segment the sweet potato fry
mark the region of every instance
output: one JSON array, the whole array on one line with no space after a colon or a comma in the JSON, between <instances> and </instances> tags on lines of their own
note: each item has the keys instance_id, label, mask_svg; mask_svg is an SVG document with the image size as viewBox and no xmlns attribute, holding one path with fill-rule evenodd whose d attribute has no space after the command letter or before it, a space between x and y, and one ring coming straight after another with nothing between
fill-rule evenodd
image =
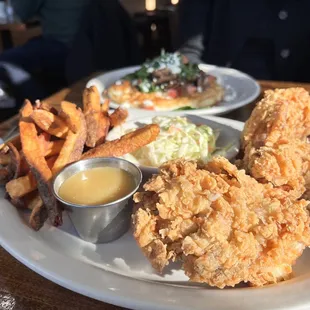
<instances>
[{"instance_id":1,"label":"sweet potato fry","mask_svg":"<svg viewBox=\"0 0 310 310\"><path fill-rule=\"evenodd\" d=\"M14 179L10 181L6 184L6 190L12 199L16 199L22 197L31 192L37 188L37 182L35 178L31 172L30 171L27 175Z\"/></svg>"},{"instance_id":2,"label":"sweet potato fry","mask_svg":"<svg viewBox=\"0 0 310 310\"><path fill-rule=\"evenodd\" d=\"M84 114L91 112L99 112L101 111L100 100L100 95L98 90L97 87L93 86L90 87L85 89L83 93L83 110Z\"/></svg>"},{"instance_id":3,"label":"sweet potato fry","mask_svg":"<svg viewBox=\"0 0 310 310\"><path fill-rule=\"evenodd\" d=\"M49 144L48 144L46 149L45 150L44 156L47 157L53 156L59 154L64 145L65 141L66 140L56 140L54 141L49 141Z\"/></svg>"},{"instance_id":4,"label":"sweet potato fry","mask_svg":"<svg viewBox=\"0 0 310 310\"><path fill-rule=\"evenodd\" d=\"M47 210L42 208L43 204L43 202L37 190L32 192L23 197L14 199L10 199L10 201L16 208L23 209L28 209L33 211L34 209L36 214L41 214L43 209L43 214L47 215ZM36 216L31 215L29 221L31 226L36 230L40 226L38 222L37 223L38 217Z\"/></svg>"},{"instance_id":5,"label":"sweet potato fry","mask_svg":"<svg viewBox=\"0 0 310 310\"><path fill-rule=\"evenodd\" d=\"M2 185L6 184L8 179L9 173L8 169L6 168L1 168L0 171L0 184Z\"/></svg>"},{"instance_id":6,"label":"sweet potato fry","mask_svg":"<svg viewBox=\"0 0 310 310\"><path fill-rule=\"evenodd\" d=\"M18 150L16 148L13 144L9 142L7 145L9 149L9 154L11 158L11 161L9 165L8 164L8 168L10 175L10 179L17 178L20 176L21 176L21 157Z\"/></svg>"},{"instance_id":7,"label":"sweet potato fry","mask_svg":"<svg viewBox=\"0 0 310 310\"><path fill-rule=\"evenodd\" d=\"M48 167L47 163L40 150L39 142L35 125L31 118L33 111L32 104L27 100L21 111L21 118L19 124L20 134L23 152L25 157L36 180L37 180L39 192L44 204L42 207L41 213L45 213L44 208L47 209L48 216L54 226L62 223L61 211L53 194L50 187L50 181L52 177L51 169ZM38 229L42 226L44 222L40 222L37 228ZM43 220L43 217L39 218Z\"/></svg>"},{"instance_id":8,"label":"sweet potato fry","mask_svg":"<svg viewBox=\"0 0 310 310\"><path fill-rule=\"evenodd\" d=\"M42 132L42 133L38 135L38 139L40 144L42 154L44 155L49 146L51 136L50 134L46 132Z\"/></svg>"},{"instance_id":9,"label":"sweet potato fry","mask_svg":"<svg viewBox=\"0 0 310 310\"><path fill-rule=\"evenodd\" d=\"M97 140L95 146L97 146L105 142L105 140L110 128L110 120L108 116L101 112L99 115L99 125L97 131Z\"/></svg>"},{"instance_id":10,"label":"sweet potato fry","mask_svg":"<svg viewBox=\"0 0 310 310\"><path fill-rule=\"evenodd\" d=\"M58 114L58 113L57 109L44 101L36 100L35 105L35 109L39 109L47 111L52 113L56 115Z\"/></svg>"},{"instance_id":11,"label":"sweet potato fry","mask_svg":"<svg viewBox=\"0 0 310 310\"><path fill-rule=\"evenodd\" d=\"M10 199L11 204L17 208L20 209L25 209L28 207L25 204L23 197L22 198Z\"/></svg>"},{"instance_id":12,"label":"sweet potato fry","mask_svg":"<svg viewBox=\"0 0 310 310\"><path fill-rule=\"evenodd\" d=\"M109 105L110 105L110 101L109 99L105 99L103 103L101 105L101 111L105 114L103 115L108 115Z\"/></svg>"},{"instance_id":13,"label":"sweet potato fry","mask_svg":"<svg viewBox=\"0 0 310 310\"><path fill-rule=\"evenodd\" d=\"M8 153L4 154L5 153L0 153L0 165L5 166L9 165L11 161L11 158L9 154Z\"/></svg>"},{"instance_id":14,"label":"sweet potato fry","mask_svg":"<svg viewBox=\"0 0 310 310\"><path fill-rule=\"evenodd\" d=\"M101 157L116 157L124 155L128 153L132 153L141 147L150 143L156 139L160 131L160 127L156 124L152 124L138 129L123 136L119 139L113 141L109 141L99 146L94 148L83 154L82 159Z\"/></svg>"},{"instance_id":15,"label":"sweet potato fry","mask_svg":"<svg viewBox=\"0 0 310 310\"><path fill-rule=\"evenodd\" d=\"M41 206L43 203L43 202L40 196L38 191L33 191L24 197L24 203L26 208L30 210L32 210L36 208Z\"/></svg>"},{"instance_id":16,"label":"sweet potato fry","mask_svg":"<svg viewBox=\"0 0 310 310\"><path fill-rule=\"evenodd\" d=\"M41 201L35 202L31 214L30 213L29 223L32 228L37 231L41 228L48 217L48 212L44 205L42 199Z\"/></svg>"},{"instance_id":17,"label":"sweet potato fry","mask_svg":"<svg viewBox=\"0 0 310 310\"><path fill-rule=\"evenodd\" d=\"M118 126L125 122L128 116L128 111L124 109L120 108L118 108L109 116L110 120L111 126L112 127Z\"/></svg>"},{"instance_id":18,"label":"sweet potato fry","mask_svg":"<svg viewBox=\"0 0 310 310\"><path fill-rule=\"evenodd\" d=\"M28 164L22 152L21 151L21 156L20 171L20 175L23 176L27 174L28 172L29 174L30 169Z\"/></svg>"},{"instance_id":19,"label":"sweet potato fry","mask_svg":"<svg viewBox=\"0 0 310 310\"><path fill-rule=\"evenodd\" d=\"M72 123L77 130L76 133L69 131L66 139L64 144L54 165L52 170L54 175L61 169L68 164L75 161L79 160L81 156L83 151L86 138L86 126L85 119L83 114L79 108L77 109L76 105L72 104L70 106L67 102L65 105L61 105L62 112L68 116L71 120L76 123Z\"/></svg>"},{"instance_id":20,"label":"sweet potato fry","mask_svg":"<svg viewBox=\"0 0 310 310\"><path fill-rule=\"evenodd\" d=\"M110 126L110 122L107 116L102 113L100 105L100 95L98 89L93 86L85 89L83 93L83 111L85 116L87 131L86 145L89 147L94 147L104 142L105 138Z\"/></svg>"},{"instance_id":21,"label":"sweet potato fry","mask_svg":"<svg viewBox=\"0 0 310 310\"><path fill-rule=\"evenodd\" d=\"M6 190L12 199L16 199L24 196L33 191L37 188L37 181L32 172L30 171L25 175L21 177L11 180L6 184ZM51 169L53 166L57 158L57 156L52 156L54 157L50 157L47 161L48 168Z\"/></svg>"},{"instance_id":22,"label":"sweet potato fry","mask_svg":"<svg viewBox=\"0 0 310 310\"><path fill-rule=\"evenodd\" d=\"M0 151L2 152L8 142L12 143L16 148L17 150L21 150L21 146L20 137L19 135L13 137L4 144L1 144L0 147Z\"/></svg>"},{"instance_id":23,"label":"sweet potato fry","mask_svg":"<svg viewBox=\"0 0 310 310\"><path fill-rule=\"evenodd\" d=\"M68 131L68 127L66 123L59 117L48 111L42 110L34 110L32 113L31 117L37 126L40 128L44 131L50 134L59 138L63 138L66 137Z\"/></svg>"},{"instance_id":24,"label":"sweet potato fry","mask_svg":"<svg viewBox=\"0 0 310 310\"><path fill-rule=\"evenodd\" d=\"M78 116L75 112L76 108L76 105L70 102L66 101L62 101L61 104L61 108L59 114L59 115L66 123L68 127L73 133L77 133L78 129L77 127L76 127L79 122L79 114Z\"/></svg>"}]
</instances>

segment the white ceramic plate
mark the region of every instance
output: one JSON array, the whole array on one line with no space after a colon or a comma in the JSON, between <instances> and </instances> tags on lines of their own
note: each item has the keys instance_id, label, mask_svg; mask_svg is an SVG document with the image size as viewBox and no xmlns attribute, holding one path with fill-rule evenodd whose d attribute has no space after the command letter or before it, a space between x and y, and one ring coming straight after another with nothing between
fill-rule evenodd
<instances>
[{"instance_id":1,"label":"white ceramic plate","mask_svg":"<svg viewBox=\"0 0 310 310\"><path fill-rule=\"evenodd\" d=\"M195 124L200 124L207 125L213 129L219 131L219 135L216 144L217 148L225 148L229 147L225 153L221 154L225 157L230 160L234 158L238 154L240 145L239 141L240 139L240 131L235 129L229 125L225 125L225 120L223 117L223 123L217 121L217 118L213 119L212 117L205 117L194 115L186 115L183 111L184 116L191 122ZM153 116L148 117L135 119L136 120L129 121L120 126L116 127L110 131L107 137L107 141L114 140L120 138L123 134L125 130L132 129L136 129L146 125L152 123ZM148 177L152 174L159 173L157 168L140 165L135 161L131 160L131 156L124 156L124 158L138 165L141 169L144 175ZM165 116L172 117L176 116L171 112L166 112Z\"/></svg>"},{"instance_id":2,"label":"white ceramic plate","mask_svg":"<svg viewBox=\"0 0 310 310\"><path fill-rule=\"evenodd\" d=\"M0 243L5 249L25 265L46 278L67 288L87 296L113 304L139 310L187 310L191 309L200 310L272 310L276 309L297 310L310 309L310 297L309 293L310 281L310 251L306 250L295 266L295 277L291 280L275 285L259 288L248 288L244 287L232 288L222 290L187 282L187 278L177 265L173 265L161 276L155 273L136 245L130 231L120 239L110 244L95 245L84 242L78 238L69 219L64 216L64 225L59 229L46 224L39 232L35 232L26 225L24 219L24 214L19 212L9 202L4 199L4 191L0 188ZM238 130L242 130L243 123L230 120L223 121Z\"/></svg>"},{"instance_id":3,"label":"white ceramic plate","mask_svg":"<svg viewBox=\"0 0 310 310\"><path fill-rule=\"evenodd\" d=\"M224 100L215 106L201 109L186 111L191 114L202 115L219 115L239 108L255 100L260 93L260 87L254 79L248 75L237 70L228 68L214 66L201 63L200 68L208 73L217 77L220 84L224 86L225 90L225 96ZM88 87L95 85L101 93L116 81L122 78L126 75L133 72L140 67L129 67L108 72L90 80L87 84ZM134 108L130 108L129 110L134 112L138 116L145 116L157 114L164 114L167 112L159 111L150 111ZM116 108L120 105L112 102L111 105L112 108ZM175 111L174 114L181 114L185 111Z\"/></svg>"}]
</instances>

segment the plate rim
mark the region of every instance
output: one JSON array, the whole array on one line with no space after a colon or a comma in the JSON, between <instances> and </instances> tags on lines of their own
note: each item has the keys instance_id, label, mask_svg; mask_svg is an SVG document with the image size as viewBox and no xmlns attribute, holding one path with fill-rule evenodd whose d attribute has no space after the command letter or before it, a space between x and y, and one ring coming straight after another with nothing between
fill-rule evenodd
<instances>
[{"instance_id":1,"label":"plate rim","mask_svg":"<svg viewBox=\"0 0 310 310\"><path fill-rule=\"evenodd\" d=\"M177 287L161 283L125 276L102 269L98 272L96 266L88 264L88 268L95 277L94 279L111 283L119 281L121 289L125 289L121 294L116 291L112 291L103 286L94 289L93 284L85 279L83 275L79 275L80 268L86 262L74 260L63 252L58 252L46 243L42 242L39 234L51 233L58 229L45 224L40 232L34 232L28 226L20 224L21 218L17 209L13 208L10 203L3 198L3 190L1 189L0 201L5 207L0 209L0 243L2 247L20 262L35 272L49 280L77 293L108 303L120 306L144 310L148 309L161 310L187 310L189 306L199 309L212 309L216 308L222 310L227 309L227 303L230 302L230 308L236 310L255 309L259 310L276 308L281 302L282 307L286 305L288 309L308 309L310 305L310 298L308 292L310 281L310 274L304 275L297 281L292 280L275 285L261 288L230 289L226 290L212 289L208 290L204 288L194 290L189 287ZM237 129L241 130L244 123L226 118L212 117L207 116L211 120L228 122ZM36 250L38 245L42 248L48 259L36 260L30 257L31 250ZM301 299L293 305L283 299L283 295L289 297L294 285L294 291ZM66 261L70 263L70 272L64 263L56 266L57 262L61 262L64 257ZM10 210L11 216L6 218L4 208ZM272 300L264 298L264 292L269 291L269 296ZM285 294L278 294L277 287L281 287ZM134 291L135 295L128 296L128 290ZM76 282L76 279L87 281L82 283ZM19 233L24 231L28 234L20 236ZM18 227L20 231L14 230L14 225ZM176 291L177 299L172 298ZM249 297L245 292L252 292ZM51 252L54 257L48 257ZM257 307L253 308L254 301ZM209 306L205 303L208 299ZM137 300L137 294L141 298ZM197 307L198 298L200 302ZM59 234L64 233L59 230ZM153 293L156 288L156 294ZM149 296L153 297L151 301ZM218 304L220 300L224 301Z\"/></svg>"},{"instance_id":2,"label":"plate rim","mask_svg":"<svg viewBox=\"0 0 310 310\"><path fill-rule=\"evenodd\" d=\"M190 110L186 111L188 114L201 115L219 115L230 112L239 108L245 106L253 101L258 98L262 90L260 85L253 77L248 74L233 68L230 68L201 63L200 66L210 67L210 69L215 70L220 70L228 72L237 76L244 77L247 81L252 83L255 89L253 93L248 97L229 106L218 106L216 105L208 108L204 108L195 110ZM114 70L110 70L106 72L96 75L86 82L86 87L89 87L95 84L107 75L120 72L124 70L135 70L141 67L139 66L130 66L126 67L120 68ZM142 113L145 115L150 115L155 113L160 114L167 112L171 112L177 114L184 111L149 111L141 109L135 108L129 108L128 110L134 113ZM114 108L120 106L117 104L113 104ZM100 94L100 95L102 99L102 95Z\"/></svg>"}]
</instances>

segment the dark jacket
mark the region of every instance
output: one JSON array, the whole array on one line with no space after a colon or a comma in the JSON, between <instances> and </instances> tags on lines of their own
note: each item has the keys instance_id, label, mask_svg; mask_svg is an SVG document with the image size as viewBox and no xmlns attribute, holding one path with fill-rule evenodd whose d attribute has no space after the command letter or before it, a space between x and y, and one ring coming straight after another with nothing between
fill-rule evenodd
<instances>
[{"instance_id":1,"label":"dark jacket","mask_svg":"<svg viewBox=\"0 0 310 310\"><path fill-rule=\"evenodd\" d=\"M180 0L180 50L192 60L206 62L212 64L231 67L245 71L257 78L266 79L300 81L310 81L310 21L309 17L310 5L310 0L258 0L254 1L244 0Z\"/></svg>"},{"instance_id":2,"label":"dark jacket","mask_svg":"<svg viewBox=\"0 0 310 310\"><path fill-rule=\"evenodd\" d=\"M127 66L139 64L141 61L140 52L137 40L137 33L129 15L120 4L118 0L92 0L91 3L84 13L83 20L80 28L73 43L72 49L68 57L66 72L68 82L71 83L87 76L94 72L105 71Z\"/></svg>"}]
</instances>

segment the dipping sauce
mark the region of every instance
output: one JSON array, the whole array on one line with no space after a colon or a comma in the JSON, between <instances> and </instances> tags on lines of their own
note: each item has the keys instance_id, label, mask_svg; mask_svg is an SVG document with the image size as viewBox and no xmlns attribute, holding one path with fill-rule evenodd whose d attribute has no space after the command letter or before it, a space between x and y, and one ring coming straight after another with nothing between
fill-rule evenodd
<instances>
[{"instance_id":1,"label":"dipping sauce","mask_svg":"<svg viewBox=\"0 0 310 310\"><path fill-rule=\"evenodd\" d=\"M97 205L104 204L115 201L129 194L134 189L136 185L132 176L126 171L120 168L108 167L98 167L76 173L63 182L59 189L58 195L63 199L68 202L81 205Z\"/></svg>"}]
</instances>

